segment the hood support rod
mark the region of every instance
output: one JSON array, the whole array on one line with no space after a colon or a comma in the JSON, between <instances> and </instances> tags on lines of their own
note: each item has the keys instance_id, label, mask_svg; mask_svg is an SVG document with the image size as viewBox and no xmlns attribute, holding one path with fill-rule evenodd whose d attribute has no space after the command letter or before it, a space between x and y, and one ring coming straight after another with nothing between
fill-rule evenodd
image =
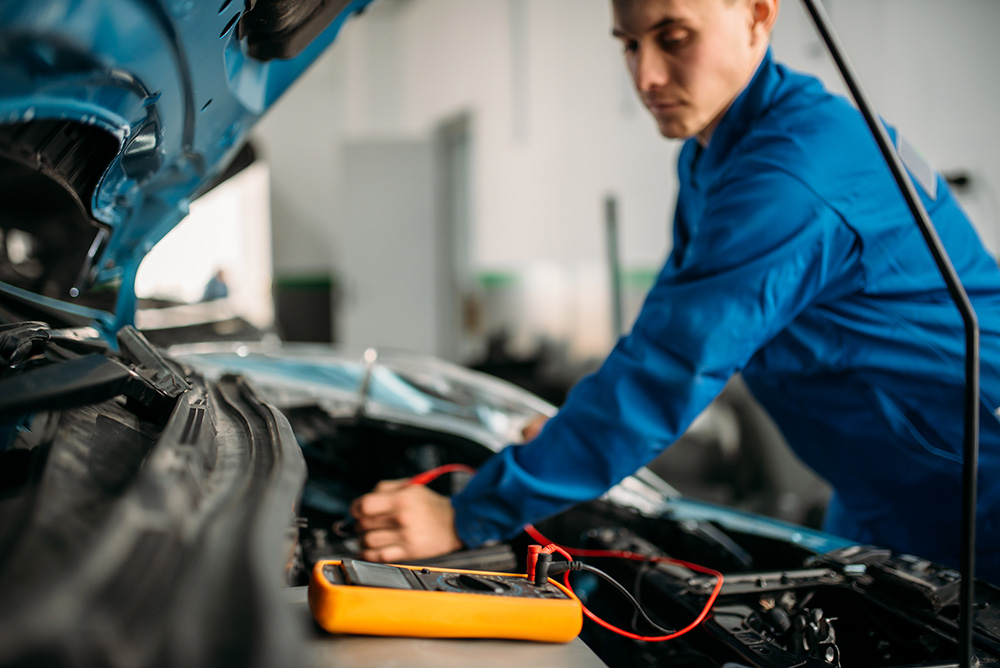
<instances>
[{"instance_id":1,"label":"hood support rod","mask_svg":"<svg viewBox=\"0 0 1000 668\"><path fill-rule=\"evenodd\" d=\"M870 100L846 55L828 16L818 0L803 0L805 6L861 112L920 230L964 323L965 331L965 386L960 570L961 574L959 636L959 665L968 668L974 665L973 642L975 531L979 438L979 328L977 318L969 298L919 197L885 128L879 121Z\"/></svg>"}]
</instances>

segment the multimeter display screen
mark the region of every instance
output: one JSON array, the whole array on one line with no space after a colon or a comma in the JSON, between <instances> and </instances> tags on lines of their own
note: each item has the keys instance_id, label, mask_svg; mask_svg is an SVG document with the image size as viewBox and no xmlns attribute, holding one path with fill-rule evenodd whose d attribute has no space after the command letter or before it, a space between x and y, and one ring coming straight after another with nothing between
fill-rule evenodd
<instances>
[{"instance_id":1,"label":"multimeter display screen","mask_svg":"<svg viewBox=\"0 0 1000 668\"><path fill-rule=\"evenodd\" d=\"M355 585L399 589L413 589L413 585L406 578L403 571L397 567L354 561L349 571L350 582Z\"/></svg>"}]
</instances>

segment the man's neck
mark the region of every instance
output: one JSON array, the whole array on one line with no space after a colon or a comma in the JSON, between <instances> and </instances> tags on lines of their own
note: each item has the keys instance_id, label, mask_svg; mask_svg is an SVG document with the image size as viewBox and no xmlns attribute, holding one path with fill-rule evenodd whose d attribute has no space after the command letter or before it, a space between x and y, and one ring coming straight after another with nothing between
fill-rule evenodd
<instances>
[{"instance_id":1,"label":"man's neck","mask_svg":"<svg viewBox=\"0 0 1000 668\"><path fill-rule=\"evenodd\" d=\"M709 125L694 136L703 149L707 147L716 128L736 100L746 89L752 80L759 68L767 51L768 44L764 49L760 51L750 72L736 96L731 99Z\"/></svg>"}]
</instances>

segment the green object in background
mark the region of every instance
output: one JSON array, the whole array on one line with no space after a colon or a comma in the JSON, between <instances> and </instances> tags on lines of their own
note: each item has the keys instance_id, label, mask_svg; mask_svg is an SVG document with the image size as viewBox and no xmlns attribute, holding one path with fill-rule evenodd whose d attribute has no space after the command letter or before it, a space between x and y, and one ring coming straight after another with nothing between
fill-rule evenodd
<instances>
[{"instance_id":1,"label":"green object in background","mask_svg":"<svg viewBox=\"0 0 1000 668\"><path fill-rule=\"evenodd\" d=\"M521 278L519 274L515 272L493 271L488 271L478 274L476 280L481 287L488 290L492 289L517 286L521 282Z\"/></svg>"},{"instance_id":2,"label":"green object in background","mask_svg":"<svg viewBox=\"0 0 1000 668\"><path fill-rule=\"evenodd\" d=\"M275 306L276 325L283 341L316 342L330 343L336 341L336 305L338 301L338 283L334 276L327 274L314 274L297 276L281 276L273 278L272 289Z\"/></svg>"},{"instance_id":3,"label":"green object in background","mask_svg":"<svg viewBox=\"0 0 1000 668\"><path fill-rule=\"evenodd\" d=\"M623 285L626 289L646 292L652 287L659 272L658 268L640 268L626 269L622 271L622 281Z\"/></svg>"},{"instance_id":4,"label":"green object in background","mask_svg":"<svg viewBox=\"0 0 1000 668\"><path fill-rule=\"evenodd\" d=\"M623 287L629 290L648 291L653 285L659 272L659 268L643 267L622 270L621 275ZM489 271L479 273L476 278L477 283L484 289L491 289L511 287L519 285L523 282L520 274L514 271Z\"/></svg>"}]
</instances>

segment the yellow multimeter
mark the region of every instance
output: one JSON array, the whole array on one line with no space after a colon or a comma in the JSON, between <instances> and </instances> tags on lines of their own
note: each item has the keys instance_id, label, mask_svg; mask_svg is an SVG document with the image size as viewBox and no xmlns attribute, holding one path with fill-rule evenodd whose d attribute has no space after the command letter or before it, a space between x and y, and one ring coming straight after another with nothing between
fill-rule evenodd
<instances>
[{"instance_id":1,"label":"yellow multimeter","mask_svg":"<svg viewBox=\"0 0 1000 668\"><path fill-rule=\"evenodd\" d=\"M309 605L313 616L321 627L332 633L439 638L498 638L567 643L579 634L582 624L582 611L580 601L563 586L550 579L544 586L537 586L524 575L491 572L391 565L346 559L319 561L313 570L308 589Z\"/></svg>"}]
</instances>

